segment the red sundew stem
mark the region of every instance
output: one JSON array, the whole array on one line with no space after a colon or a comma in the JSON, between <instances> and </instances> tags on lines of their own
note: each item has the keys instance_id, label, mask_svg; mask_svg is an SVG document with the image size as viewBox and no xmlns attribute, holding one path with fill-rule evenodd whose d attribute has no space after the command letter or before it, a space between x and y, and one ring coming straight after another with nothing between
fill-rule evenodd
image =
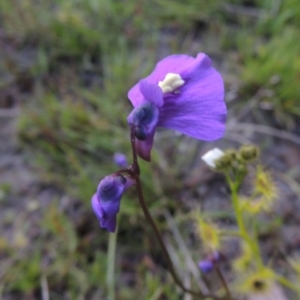
<instances>
[{"instance_id":1,"label":"red sundew stem","mask_svg":"<svg viewBox=\"0 0 300 300\"><path fill-rule=\"evenodd\" d=\"M144 199L142 188L140 180L140 168L139 168L137 155L135 147L135 130L134 126L131 126L131 130L130 134L132 151L133 157L133 163L131 166L132 171L131 175L135 178L136 184L136 188L138 196L139 202L143 211L145 217L148 222L153 230L167 261L168 268L172 276L175 283L185 292L190 294L199 299L203 299L210 298L214 300L226 300L224 299L232 300L232 298L219 297L215 295L211 294L205 294L200 291L191 290L185 287L175 271L173 264L167 249L164 243L160 233L147 207L146 203Z\"/></svg>"}]
</instances>

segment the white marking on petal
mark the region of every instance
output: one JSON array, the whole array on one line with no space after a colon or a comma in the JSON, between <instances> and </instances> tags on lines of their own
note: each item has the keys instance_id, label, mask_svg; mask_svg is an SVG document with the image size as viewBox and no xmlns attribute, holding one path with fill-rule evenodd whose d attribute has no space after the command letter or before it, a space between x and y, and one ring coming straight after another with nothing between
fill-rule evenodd
<instances>
[{"instance_id":1,"label":"white marking on petal","mask_svg":"<svg viewBox=\"0 0 300 300\"><path fill-rule=\"evenodd\" d=\"M168 93L175 91L178 87L182 86L185 82L181 77L179 74L171 73L167 73L163 81L159 81L158 85L162 90L163 94Z\"/></svg>"},{"instance_id":2,"label":"white marking on petal","mask_svg":"<svg viewBox=\"0 0 300 300\"><path fill-rule=\"evenodd\" d=\"M218 148L215 148L209 151L200 158L209 166L213 168L216 168L215 161L220 158L224 155L224 152Z\"/></svg>"}]
</instances>

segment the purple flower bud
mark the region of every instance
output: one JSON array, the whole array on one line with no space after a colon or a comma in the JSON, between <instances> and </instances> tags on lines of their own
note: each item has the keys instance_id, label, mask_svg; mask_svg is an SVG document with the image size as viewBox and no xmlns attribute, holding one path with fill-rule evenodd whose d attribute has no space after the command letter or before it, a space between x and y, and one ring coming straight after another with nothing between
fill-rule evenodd
<instances>
[{"instance_id":1,"label":"purple flower bud","mask_svg":"<svg viewBox=\"0 0 300 300\"><path fill-rule=\"evenodd\" d=\"M198 265L200 269L203 273L207 273L213 270L214 266L214 264L209 260L203 260L199 262Z\"/></svg>"},{"instance_id":2,"label":"purple flower bud","mask_svg":"<svg viewBox=\"0 0 300 300\"><path fill-rule=\"evenodd\" d=\"M92 206L95 213L100 223L101 227L106 229L111 232L114 232L116 227L116 216L119 210L121 198L125 190L131 186L135 183L133 179L129 177L125 177L120 174L112 174L107 176L99 183L96 194L93 195L92 200Z\"/></svg>"},{"instance_id":3,"label":"purple flower bud","mask_svg":"<svg viewBox=\"0 0 300 300\"><path fill-rule=\"evenodd\" d=\"M115 153L113 157L114 163L121 168L126 168L128 166L128 162L126 156L124 154L120 153Z\"/></svg>"}]
</instances>

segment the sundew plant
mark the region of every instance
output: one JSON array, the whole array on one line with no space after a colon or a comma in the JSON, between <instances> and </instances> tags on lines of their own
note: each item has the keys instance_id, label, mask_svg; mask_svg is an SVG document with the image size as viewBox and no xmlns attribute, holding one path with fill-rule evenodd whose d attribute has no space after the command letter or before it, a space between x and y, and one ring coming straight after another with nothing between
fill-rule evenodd
<instances>
[{"instance_id":1,"label":"sundew plant","mask_svg":"<svg viewBox=\"0 0 300 300\"><path fill-rule=\"evenodd\" d=\"M232 208L237 225L237 230L224 230L203 216L200 210L191 214L207 257L197 263L207 283L209 272L216 272L219 282L210 282L205 292L197 282L191 287L187 287L178 275L166 246L154 219L151 215L145 201L140 176L139 158L151 163L151 152L157 127L173 130L203 141L213 141L223 137L225 130L227 110L224 100L224 86L222 77L216 69L212 67L210 58L202 52L195 57L182 54L169 56L158 62L151 74L141 80L129 90L128 97L134 108L128 116L129 134L132 151L132 163L128 165L126 157L121 153L115 153L114 160L121 169L103 178L91 200L94 212L102 228L112 233L116 231L118 214L123 193L128 189L135 187L141 208L147 221L154 232L174 281L184 293L191 294L195 299L234 300L244 296L255 297L265 297L260 299L274 299L275 294L283 293L282 285L300 295L300 290L297 284L276 273L271 267L270 261L262 258L257 236L257 225L255 221L258 215L270 212L278 194L277 188L270 174L258 163L259 151L257 147L250 145L245 145L238 149L221 150L216 148L206 153L202 159L212 170L224 174L231 193ZM222 240L231 237L239 237L240 254L230 262L232 272L235 276L226 276L220 267L224 261L229 260L222 254ZM245 179L251 173L251 192L242 196L239 191ZM299 277L299 260L291 259L291 266Z\"/></svg>"}]
</instances>

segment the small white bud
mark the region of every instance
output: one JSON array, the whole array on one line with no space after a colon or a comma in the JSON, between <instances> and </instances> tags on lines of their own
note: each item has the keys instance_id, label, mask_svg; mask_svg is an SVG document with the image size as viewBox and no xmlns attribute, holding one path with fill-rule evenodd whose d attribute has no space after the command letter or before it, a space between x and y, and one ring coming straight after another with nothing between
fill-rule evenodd
<instances>
[{"instance_id":1,"label":"small white bud","mask_svg":"<svg viewBox=\"0 0 300 300\"><path fill-rule=\"evenodd\" d=\"M224 154L224 152L218 148L215 148L209 151L200 158L206 163L206 164L212 168L214 168L216 167L215 162L217 160L223 156Z\"/></svg>"},{"instance_id":2,"label":"small white bud","mask_svg":"<svg viewBox=\"0 0 300 300\"><path fill-rule=\"evenodd\" d=\"M175 91L178 87L182 86L185 82L181 77L179 74L171 73L167 73L163 81L159 81L158 85L162 90L163 94L168 93Z\"/></svg>"}]
</instances>

